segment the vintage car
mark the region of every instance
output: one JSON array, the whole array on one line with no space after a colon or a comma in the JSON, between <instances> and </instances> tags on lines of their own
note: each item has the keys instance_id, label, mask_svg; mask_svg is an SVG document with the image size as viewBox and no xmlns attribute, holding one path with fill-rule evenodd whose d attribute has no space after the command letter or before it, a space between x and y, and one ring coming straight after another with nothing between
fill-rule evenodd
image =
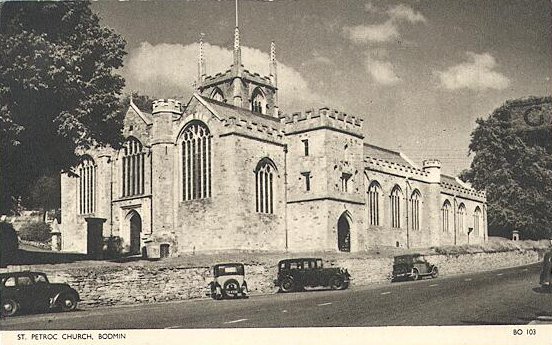
<instances>
[{"instance_id":1,"label":"vintage car","mask_svg":"<svg viewBox=\"0 0 552 345\"><path fill-rule=\"evenodd\" d=\"M22 272L0 273L0 288L1 304L2 308L1 313L2 316L12 316L22 311L39 311L54 310L71 311L75 310L80 299L78 292L67 284L60 284L50 283L45 273L37 272L24 271Z\"/></svg>"},{"instance_id":2,"label":"vintage car","mask_svg":"<svg viewBox=\"0 0 552 345\"><path fill-rule=\"evenodd\" d=\"M209 283L207 295L217 300L225 298L247 298L248 291L247 284L244 277L245 275L245 269L243 263L225 263L223 264L218 264L212 267L213 280Z\"/></svg>"},{"instance_id":3,"label":"vintage car","mask_svg":"<svg viewBox=\"0 0 552 345\"><path fill-rule=\"evenodd\" d=\"M302 290L306 287L320 287L318 286L329 287L335 290L340 290L348 288L350 281L350 275L346 269L337 267L333 268L323 268L323 259L317 258L300 258L296 259L291 259L281 260L278 264L278 272L277 279L274 280L274 285L278 287L280 292L285 292L298 291Z\"/></svg>"},{"instance_id":4,"label":"vintage car","mask_svg":"<svg viewBox=\"0 0 552 345\"><path fill-rule=\"evenodd\" d=\"M540 284L543 288L552 290L552 251L548 251L544 256L543 263L540 276Z\"/></svg>"},{"instance_id":5,"label":"vintage car","mask_svg":"<svg viewBox=\"0 0 552 345\"><path fill-rule=\"evenodd\" d=\"M417 280L424 276L430 276L435 279L439 274L437 266L430 264L422 254L407 254L407 255L394 256L393 272L392 270L391 280L396 281L402 279L408 279Z\"/></svg>"}]
</instances>

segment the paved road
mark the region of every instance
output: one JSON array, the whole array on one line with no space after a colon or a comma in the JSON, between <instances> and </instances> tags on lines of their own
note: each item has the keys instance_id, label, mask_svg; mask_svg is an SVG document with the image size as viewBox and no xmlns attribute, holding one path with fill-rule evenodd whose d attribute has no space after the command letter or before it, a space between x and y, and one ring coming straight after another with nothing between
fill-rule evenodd
<instances>
[{"instance_id":1,"label":"paved road","mask_svg":"<svg viewBox=\"0 0 552 345\"><path fill-rule=\"evenodd\" d=\"M254 296L246 300L227 300L223 301L197 300L149 305L82 310L71 313L58 313L20 316L0 321L0 328L6 330L57 329L126 329L157 328L216 328L253 327L386 326L475 325L529 324L540 317L552 316L552 294L541 291L538 285L539 264L527 266L488 272L410 282L380 284L369 287L356 287L343 291L312 291L297 293Z\"/></svg>"}]
</instances>

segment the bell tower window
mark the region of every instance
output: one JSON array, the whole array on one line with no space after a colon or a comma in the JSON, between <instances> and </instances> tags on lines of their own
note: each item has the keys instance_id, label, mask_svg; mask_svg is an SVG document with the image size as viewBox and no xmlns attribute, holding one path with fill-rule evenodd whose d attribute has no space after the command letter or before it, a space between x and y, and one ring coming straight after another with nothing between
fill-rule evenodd
<instances>
[{"instance_id":1,"label":"bell tower window","mask_svg":"<svg viewBox=\"0 0 552 345\"><path fill-rule=\"evenodd\" d=\"M266 98L264 94L260 88L256 88L253 93L252 96L251 105L251 109L254 113L255 112L263 114L266 114L267 106Z\"/></svg>"}]
</instances>

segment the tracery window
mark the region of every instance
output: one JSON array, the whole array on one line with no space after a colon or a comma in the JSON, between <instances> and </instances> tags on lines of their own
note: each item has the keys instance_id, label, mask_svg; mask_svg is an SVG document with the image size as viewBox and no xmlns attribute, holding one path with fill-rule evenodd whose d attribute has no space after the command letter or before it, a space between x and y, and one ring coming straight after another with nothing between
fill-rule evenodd
<instances>
[{"instance_id":1,"label":"tracery window","mask_svg":"<svg viewBox=\"0 0 552 345\"><path fill-rule=\"evenodd\" d=\"M182 186L183 200L190 200L203 199L211 197L211 136L208 127L201 122L197 121L190 124L186 127L181 136L182 140L181 144L182 160Z\"/></svg>"},{"instance_id":2,"label":"tracery window","mask_svg":"<svg viewBox=\"0 0 552 345\"><path fill-rule=\"evenodd\" d=\"M96 175L96 166L92 158L87 155L82 161L78 168L79 184L79 214L90 214L95 212L95 205L96 199L95 195Z\"/></svg>"},{"instance_id":3,"label":"tracery window","mask_svg":"<svg viewBox=\"0 0 552 345\"><path fill-rule=\"evenodd\" d=\"M391 210L391 224L393 228L399 228L401 227L400 206L400 201L402 193L402 192L400 188L401 187L395 186L392 191L390 196Z\"/></svg>"},{"instance_id":4,"label":"tracery window","mask_svg":"<svg viewBox=\"0 0 552 345\"><path fill-rule=\"evenodd\" d=\"M381 188L378 182L375 181L370 184L368 191L368 199L369 211L370 225L376 226L380 226L380 200Z\"/></svg>"},{"instance_id":5,"label":"tracery window","mask_svg":"<svg viewBox=\"0 0 552 345\"><path fill-rule=\"evenodd\" d=\"M458 232L463 234L465 226L465 220L464 222L466 211L465 205L462 203L461 203L458 208L458 218L457 216Z\"/></svg>"},{"instance_id":6,"label":"tracery window","mask_svg":"<svg viewBox=\"0 0 552 345\"><path fill-rule=\"evenodd\" d=\"M481 210L478 205L475 209L473 217L474 227L473 226L474 236L479 236L481 223Z\"/></svg>"},{"instance_id":7,"label":"tracery window","mask_svg":"<svg viewBox=\"0 0 552 345\"><path fill-rule=\"evenodd\" d=\"M255 183L256 189L256 212L270 214L274 213L274 194L273 187L276 168L273 162L266 158L260 161L255 171L255 175L256 179Z\"/></svg>"},{"instance_id":8,"label":"tracery window","mask_svg":"<svg viewBox=\"0 0 552 345\"><path fill-rule=\"evenodd\" d=\"M144 148L140 141L131 137L126 142L123 146L122 169L122 175L123 179L122 184L122 196L126 197L144 194L144 187L145 171L144 167L145 163L145 153Z\"/></svg>"},{"instance_id":9,"label":"tracery window","mask_svg":"<svg viewBox=\"0 0 552 345\"><path fill-rule=\"evenodd\" d=\"M443 205L442 209L441 210L442 230L444 232L449 232L450 228L449 226L450 222L451 206L450 201L446 200Z\"/></svg>"},{"instance_id":10,"label":"tracery window","mask_svg":"<svg viewBox=\"0 0 552 345\"><path fill-rule=\"evenodd\" d=\"M412 193L410 201L411 207L411 217L412 229L415 230L419 230L420 228L420 207L421 195L420 193L417 189Z\"/></svg>"}]
</instances>

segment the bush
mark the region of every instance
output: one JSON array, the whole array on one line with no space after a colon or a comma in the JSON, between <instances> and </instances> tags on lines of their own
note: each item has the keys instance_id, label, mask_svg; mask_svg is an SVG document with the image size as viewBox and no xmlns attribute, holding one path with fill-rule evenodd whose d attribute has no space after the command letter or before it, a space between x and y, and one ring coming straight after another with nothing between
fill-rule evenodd
<instances>
[{"instance_id":1,"label":"bush","mask_svg":"<svg viewBox=\"0 0 552 345\"><path fill-rule=\"evenodd\" d=\"M22 226L19 231L21 239L23 240L39 242L48 242L51 238L51 228L49 224L42 222L31 222L33 223L28 223Z\"/></svg>"},{"instance_id":2,"label":"bush","mask_svg":"<svg viewBox=\"0 0 552 345\"><path fill-rule=\"evenodd\" d=\"M115 258L120 257L123 249L122 242L123 244L122 238L118 236L110 236L108 237L104 237L104 242L103 247L104 253L106 258Z\"/></svg>"},{"instance_id":3,"label":"bush","mask_svg":"<svg viewBox=\"0 0 552 345\"><path fill-rule=\"evenodd\" d=\"M12 262L17 252L18 246L18 239L17 234L12 224L5 222L0 222L0 267L4 267L8 264Z\"/></svg>"}]
</instances>

